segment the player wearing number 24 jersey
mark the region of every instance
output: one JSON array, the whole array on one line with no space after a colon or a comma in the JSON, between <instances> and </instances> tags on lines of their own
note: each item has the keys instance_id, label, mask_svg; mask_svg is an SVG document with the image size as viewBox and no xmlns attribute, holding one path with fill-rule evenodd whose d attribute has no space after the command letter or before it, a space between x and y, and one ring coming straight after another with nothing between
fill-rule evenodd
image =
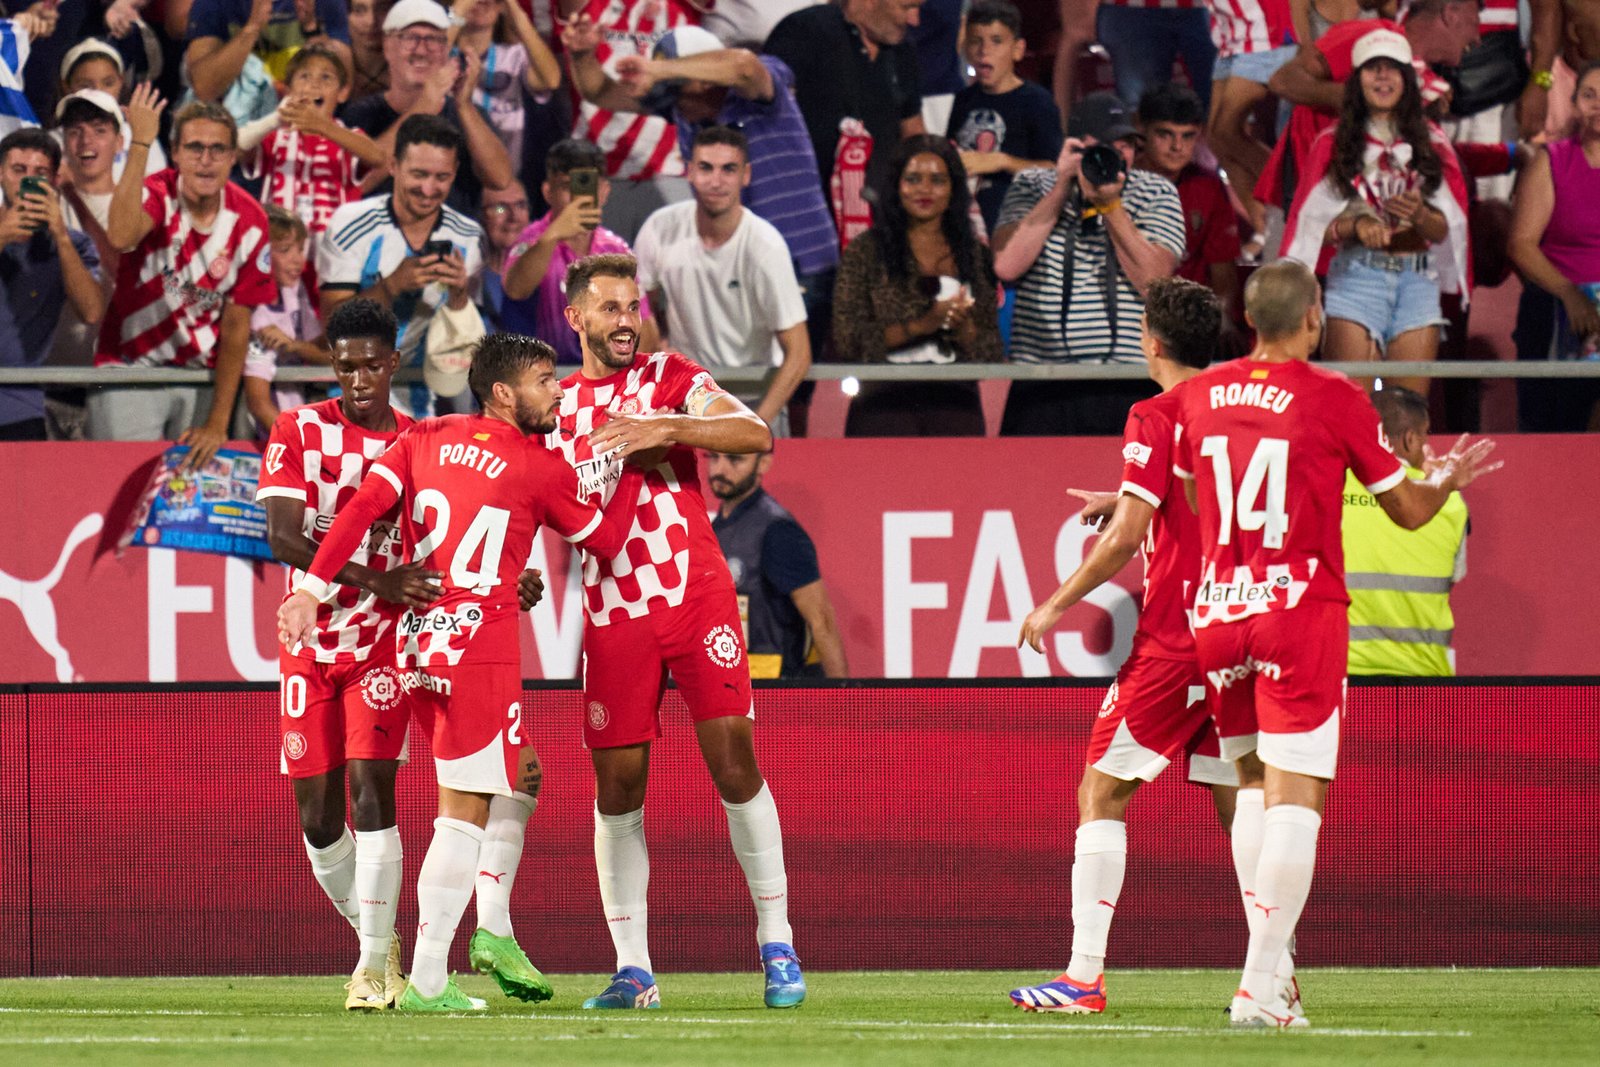
<instances>
[{"instance_id":1,"label":"player wearing number 24 jersey","mask_svg":"<svg viewBox=\"0 0 1600 1067\"><path fill-rule=\"evenodd\" d=\"M1286 259L1255 272L1246 289L1246 313L1257 332L1257 348L1249 357L1219 366L1189 381L1180 401L1173 473L1187 480L1199 514L1202 568L1193 610L1197 652L1226 756L1240 759L1254 751L1263 765L1267 807L1256 871L1239 870L1242 889L1253 876L1254 909L1243 977L1230 1010L1235 1026L1306 1026L1305 1017L1291 1014L1273 979L1273 967L1290 940L1309 891L1327 785L1335 770L1348 648L1347 595L1344 588L1340 520L1345 470L1351 469L1395 522L1412 530L1429 520L1452 493L1491 468L1481 465L1493 442L1459 443L1425 481L1411 481L1387 445L1376 410L1354 382L1306 362L1320 342L1323 325L1319 286L1306 266Z\"/></svg>"},{"instance_id":2,"label":"player wearing number 24 jersey","mask_svg":"<svg viewBox=\"0 0 1600 1067\"><path fill-rule=\"evenodd\" d=\"M315 617L315 601L328 594L330 580L364 537L372 521L398 504L405 555L439 575L438 597L426 607L410 607L398 620L395 638L403 688L415 691L414 713L431 734L440 795L439 819L418 879L418 934L410 984L397 1002L402 1010L448 1012L482 1006L461 994L445 970L448 951L483 861L496 866L499 836L484 832L506 804L524 798L526 820L537 791L537 761L522 739L516 581L540 524L547 523L565 538L603 557L619 551L638 505L640 471L626 468L605 513L580 498L574 469L532 435L552 430L563 392L554 374L555 351L541 341L497 333L476 345L468 381L485 414L425 420L409 429L373 466L356 495L340 512L294 596L280 609L280 630L285 640L298 637ZM548 999L550 986L509 938L509 925L501 932L481 928L473 940L473 965L493 972L505 991L525 999ZM518 754L531 759L529 775L517 776Z\"/></svg>"}]
</instances>

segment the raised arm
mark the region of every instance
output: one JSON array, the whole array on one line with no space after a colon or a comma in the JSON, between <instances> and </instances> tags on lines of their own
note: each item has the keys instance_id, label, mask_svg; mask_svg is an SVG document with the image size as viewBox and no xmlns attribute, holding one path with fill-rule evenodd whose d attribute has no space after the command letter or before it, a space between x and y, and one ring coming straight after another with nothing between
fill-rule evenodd
<instances>
[{"instance_id":1,"label":"raised arm","mask_svg":"<svg viewBox=\"0 0 1600 1067\"><path fill-rule=\"evenodd\" d=\"M126 109L131 133L131 142L124 170L113 191L106 230L108 240L117 252L127 252L135 248L154 227L154 221L143 209L143 184L150 146L159 134L160 116L167 104L149 83L143 83L135 88Z\"/></svg>"},{"instance_id":2,"label":"raised arm","mask_svg":"<svg viewBox=\"0 0 1600 1067\"><path fill-rule=\"evenodd\" d=\"M1452 492L1463 490L1480 476L1500 468L1502 462L1488 463L1487 458L1496 446L1492 439L1471 440L1464 433L1445 457L1433 457L1430 450L1427 465L1430 477L1422 480L1404 478L1390 490L1377 494L1376 499L1389 518L1404 529L1415 530L1429 522L1444 505Z\"/></svg>"},{"instance_id":3,"label":"raised arm","mask_svg":"<svg viewBox=\"0 0 1600 1067\"><path fill-rule=\"evenodd\" d=\"M502 0L501 9L509 20L512 31L527 53L529 64L524 76L524 82L530 93L538 93L558 88L561 81L561 70L559 62L537 30L519 0Z\"/></svg>"},{"instance_id":4,"label":"raised arm","mask_svg":"<svg viewBox=\"0 0 1600 1067\"><path fill-rule=\"evenodd\" d=\"M273 0L252 0L247 21L230 40L210 35L194 37L185 51L184 62L196 98L217 103L237 79L271 17Z\"/></svg>"},{"instance_id":5,"label":"raised arm","mask_svg":"<svg viewBox=\"0 0 1600 1067\"><path fill-rule=\"evenodd\" d=\"M1293 103L1310 106L1337 113L1342 104L1344 85L1333 80L1325 56L1312 44L1303 44L1294 57L1271 76L1268 85L1271 92Z\"/></svg>"}]
</instances>

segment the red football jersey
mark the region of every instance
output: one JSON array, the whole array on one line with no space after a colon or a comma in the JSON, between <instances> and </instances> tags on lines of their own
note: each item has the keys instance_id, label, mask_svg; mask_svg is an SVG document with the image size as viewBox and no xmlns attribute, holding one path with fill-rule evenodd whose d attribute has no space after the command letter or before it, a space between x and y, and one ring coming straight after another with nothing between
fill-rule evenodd
<instances>
[{"instance_id":1,"label":"red football jersey","mask_svg":"<svg viewBox=\"0 0 1600 1067\"><path fill-rule=\"evenodd\" d=\"M691 581L699 588L706 582L720 582L732 590L732 582L701 493L696 450L675 445L661 464L646 474L638 514L623 551L612 560L593 552L586 554L583 571L588 618L594 625L643 616L654 608L680 606ZM613 455L595 456L587 436L613 415L684 411L693 393L722 392L708 372L678 352L638 353L631 367L597 380L578 373L566 379L557 430L546 438L577 471L580 492L596 503L611 499L622 463Z\"/></svg>"},{"instance_id":2,"label":"red football jersey","mask_svg":"<svg viewBox=\"0 0 1600 1067\"><path fill-rule=\"evenodd\" d=\"M1359 387L1343 375L1298 360L1280 363L1244 359L1225 363L1191 380L1180 394L1174 473L1196 481L1203 567L1193 609L1194 628L1294 607L1304 599L1349 602L1344 583L1341 523L1343 485L1347 467L1374 495L1393 489L1405 476L1403 466L1390 450L1375 409Z\"/></svg>"},{"instance_id":3,"label":"red football jersey","mask_svg":"<svg viewBox=\"0 0 1600 1067\"><path fill-rule=\"evenodd\" d=\"M140 244L120 257L116 284L98 337L95 365L214 366L223 308L229 303L249 308L275 302L280 296L271 278L270 249L265 209L234 183L225 184L220 208L206 231L196 229L182 202L177 171L168 168L145 179L142 206L154 225Z\"/></svg>"},{"instance_id":4,"label":"red football jersey","mask_svg":"<svg viewBox=\"0 0 1600 1067\"><path fill-rule=\"evenodd\" d=\"M396 635L400 667L457 665L470 646L473 663L519 662L517 580L527 562L538 527L546 522L564 538L603 556L619 551L639 498L638 470L630 470L619 482L617 503L606 516L578 496L576 474L561 457L503 420L482 416L454 415L417 422L374 464L353 500L341 512L318 552L304 588L317 594L349 557L372 520L402 501L401 528L406 557L442 574L442 595L424 612L402 611Z\"/></svg>"},{"instance_id":5,"label":"red football jersey","mask_svg":"<svg viewBox=\"0 0 1600 1067\"><path fill-rule=\"evenodd\" d=\"M353 498L372 463L413 420L396 410L396 430L385 434L366 430L347 421L336 398L282 412L272 430L264 457L256 501L277 497L291 498L305 504L303 532L315 545L321 543L341 509ZM290 652L299 657L327 663L364 661L393 623L399 609L357 586L339 585L333 599L319 607L316 637ZM401 540L394 508L370 526L370 536L355 548L351 559L381 572L401 563ZM293 589L306 573L291 568L289 590Z\"/></svg>"},{"instance_id":6,"label":"red football jersey","mask_svg":"<svg viewBox=\"0 0 1600 1067\"><path fill-rule=\"evenodd\" d=\"M1195 652L1188 614L1200 572L1198 519L1189 507L1181 484L1173 474L1173 449L1180 387L1137 403L1130 409L1124 435L1122 492L1138 497L1157 508L1144 542L1145 571L1141 611L1135 637L1136 648L1160 658L1193 659Z\"/></svg>"}]
</instances>

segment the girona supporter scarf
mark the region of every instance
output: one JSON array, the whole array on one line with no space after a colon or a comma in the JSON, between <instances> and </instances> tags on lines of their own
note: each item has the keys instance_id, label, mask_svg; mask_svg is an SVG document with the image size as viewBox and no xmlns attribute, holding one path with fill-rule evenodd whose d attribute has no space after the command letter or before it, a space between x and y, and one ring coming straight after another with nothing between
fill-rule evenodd
<instances>
[{"instance_id":1,"label":"girona supporter scarf","mask_svg":"<svg viewBox=\"0 0 1600 1067\"><path fill-rule=\"evenodd\" d=\"M846 117L841 122L830 186L831 206L842 250L858 235L870 228L872 222L870 206L864 196L867 169L873 150L873 138L859 119Z\"/></svg>"},{"instance_id":2,"label":"girona supporter scarf","mask_svg":"<svg viewBox=\"0 0 1600 1067\"><path fill-rule=\"evenodd\" d=\"M1324 275L1337 249L1323 242L1328 226L1357 198L1378 213L1385 198L1396 195L1420 183L1410 164L1414 148L1407 143L1393 142L1369 129L1362 175L1347 189L1336 189L1327 179L1333 158L1336 127L1328 127L1313 142L1292 206L1287 216L1281 254L1309 266ZM1464 304L1472 283L1466 220L1467 188L1456 153L1441 129L1429 122L1430 141L1443 166L1443 182L1427 202L1444 215L1447 225L1446 238L1432 247L1442 293L1461 293Z\"/></svg>"}]
</instances>

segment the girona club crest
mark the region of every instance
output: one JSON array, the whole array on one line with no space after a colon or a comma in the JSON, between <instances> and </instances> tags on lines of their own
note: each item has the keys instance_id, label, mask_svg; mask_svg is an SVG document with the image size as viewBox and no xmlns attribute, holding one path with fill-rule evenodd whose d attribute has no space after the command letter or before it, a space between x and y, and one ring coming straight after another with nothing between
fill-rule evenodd
<instances>
[{"instance_id":1,"label":"girona club crest","mask_svg":"<svg viewBox=\"0 0 1600 1067\"><path fill-rule=\"evenodd\" d=\"M284 755L290 760L297 760L306 754L307 743L303 734L297 731L290 731L284 735L283 743Z\"/></svg>"},{"instance_id":2,"label":"girona club crest","mask_svg":"<svg viewBox=\"0 0 1600 1067\"><path fill-rule=\"evenodd\" d=\"M720 625L709 631L704 640L707 653L710 659L719 666L726 668L735 668L741 663L743 652L738 636L730 626Z\"/></svg>"},{"instance_id":3,"label":"girona club crest","mask_svg":"<svg viewBox=\"0 0 1600 1067\"><path fill-rule=\"evenodd\" d=\"M398 678L395 671L388 667L380 667L367 672L363 677L361 683L361 693L364 701L371 708L378 711L389 711L398 704L401 694Z\"/></svg>"},{"instance_id":4,"label":"girona club crest","mask_svg":"<svg viewBox=\"0 0 1600 1067\"><path fill-rule=\"evenodd\" d=\"M591 701L588 706L587 711L588 722L593 730L604 730L609 720L608 710L604 704L598 701Z\"/></svg>"}]
</instances>

